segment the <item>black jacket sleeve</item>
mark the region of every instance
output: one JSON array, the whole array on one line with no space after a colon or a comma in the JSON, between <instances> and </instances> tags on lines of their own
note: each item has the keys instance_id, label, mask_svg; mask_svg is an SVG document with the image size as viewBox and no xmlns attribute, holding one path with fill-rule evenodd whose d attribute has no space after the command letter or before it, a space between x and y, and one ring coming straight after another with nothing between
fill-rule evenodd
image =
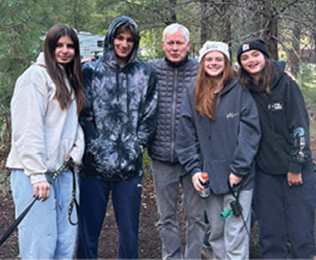
<instances>
[{"instance_id":1,"label":"black jacket sleeve","mask_svg":"<svg viewBox=\"0 0 316 260\"><path fill-rule=\"evenodd\" d=\"M145 96L144 104L142 108L142 114L138 129L138 139L142 147L147 147L149 142L152 138L157 125L158 115L158 82L156 74L152 69L149 79L148 87Z\"/></svg>"},{"instance_id":2,"label":"black jacket sleeve","mask_svg":"<svg viewBox=\"0 0 316 260\"><path fill-rule=\"evenodd\" d=\"M287 85L286 88L286 108L287 114L288 130L292 141L290 147L290 153L291 157L288 170L290 172L301 173L302 169L304 163L312 157L309 144L310 143L309 136L309 119L303 95L297 84L291 79L285 76L284 77Z\"/></svg>"}]
</instances>

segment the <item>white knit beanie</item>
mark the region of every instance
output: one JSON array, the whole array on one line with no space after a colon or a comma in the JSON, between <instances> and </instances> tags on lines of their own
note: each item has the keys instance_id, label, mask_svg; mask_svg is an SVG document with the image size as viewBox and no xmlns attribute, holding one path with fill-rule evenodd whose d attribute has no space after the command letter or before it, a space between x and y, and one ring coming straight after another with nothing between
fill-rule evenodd
<instances>
[{"instance_id":1,"label":"white knit beanie","mask_svg":"<svg viewBox=\"0 0 316 260\"><path fill-rule=\"evenodd\" d=\"M229 48L227 44L222 42L217 42L207 41L207 43L206 41L201 49L200 48L199 55L199 61L200 63L202 59L208 52L213 51L219 51L223 53L228 59L230 62L230 59Z\"/></svg>"}]
</instances>

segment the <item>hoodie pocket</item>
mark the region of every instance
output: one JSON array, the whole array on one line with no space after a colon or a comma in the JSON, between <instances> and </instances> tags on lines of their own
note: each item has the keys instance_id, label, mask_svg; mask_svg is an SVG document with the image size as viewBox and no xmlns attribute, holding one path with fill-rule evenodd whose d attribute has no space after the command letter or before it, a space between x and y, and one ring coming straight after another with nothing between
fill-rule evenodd
<instances>
[{"instance_id":1,"label":"hoodie pocket","mask_svg":"<svg viewBox=\"0 0 316 260\"><path fill-rule=\"evenodd\" d=\"M209 175L211 188L214 194L224 194L229 192L228 183L227 184L229 173L230 175L230 169L229 167L231 162L227 160L218 160L214 161L206 160L204 164L204 166L203 170L207 172Z\"/></svg>"},{"instance_id":2,"label":"hoodie pocket","mask_svg":"<svg viewBox=\"0 0 316 260\"><path fill-rule=\"evenodd\" d=\"M95 163L95 167L98 172L106 176L106 178L118 177L123 180L126 176L133 175L139 170L142 165L142 152L136 136L132 135L127 135L120 138L102 137L101 135L99 138L92 141L87 149L87 153L85 157L88 159L91 155Z\"/></svg>"}]
</instances>

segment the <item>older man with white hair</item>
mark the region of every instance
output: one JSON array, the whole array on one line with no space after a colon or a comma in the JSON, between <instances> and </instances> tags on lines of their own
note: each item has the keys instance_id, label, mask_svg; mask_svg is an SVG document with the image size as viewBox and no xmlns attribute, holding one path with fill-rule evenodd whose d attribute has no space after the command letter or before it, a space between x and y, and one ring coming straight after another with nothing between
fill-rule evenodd
<instances>
[{"instance_id":1,"label":"older man with white hair","mask_svg":"<svg viewBox=\"0 0 316 260\"><path fill-rule=\"evenodd\" d=\"M202 250L204 231L205 233L203 213L204 214L203 201L195 190L192 183L190 174L186 173L178 161L175 150L175 137L179 119L183 95L183 91L191 81L195 79L199 68L199 64L197 60L189 59L189 51L191 43L189 39L189 32L186 27L178 23L174 23L166 27L163 32L163 37L162 46L165 53L165 58L161 59L152 60L148 62L156 70L159 84L159 113L157 130L152 143L149 148L149 153L152 160L152 168L156 193L159 218L158 227L162 244L162 259L200 259ZM180 183L183 191L183 204L186 216L186 244L184 256L181 250L181 243L177 216L178 198Z\"/></svg>"}]
</instances>

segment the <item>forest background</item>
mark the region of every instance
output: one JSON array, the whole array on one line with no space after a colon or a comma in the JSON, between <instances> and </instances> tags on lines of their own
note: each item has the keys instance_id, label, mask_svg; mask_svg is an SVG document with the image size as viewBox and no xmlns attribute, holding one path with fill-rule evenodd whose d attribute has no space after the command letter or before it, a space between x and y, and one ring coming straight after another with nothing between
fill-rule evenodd
<instances>
[{"instance_id":1,"label":"forest background","mask_svg":"<svg viewBox=\"0 0 316 260\"><path fill-rule=\"evenodd\" d=\"M139 59L145 61L152 58L160 58L164 56L161 46L161 37L163 28L170 23L177 22L181 23L188 27L191 33L191 57L196 58L198 55L198 51L206 40L224 41L230 45L234 62L237 47L243 40L259 37L266 41L271 57L276 60L282 59L288 61L288 68L297 78L302 70L316 63L315 47L316 35L316 0L211 0L1 0L0 5L0 104L1 131L5 131L8 123L6 119L9 113L9 104L16 79L35 59L42 47L41 35L56 23L68 23L79 32L83 31L101 35L105 35L107 29L112 20L121 15L128 15L136 21L140 29L142 38Z\"/></svg>"},{"instance_id":2,"label":"forest background","mask_svg":"<svg viewBox=\"0 0 316 260\"><path fill-rule=\"evenodd\" d=\"M2 131L6 126L7 122L2 120L9 116L9 104L16 79L35 59L42 47L41 35L56 23L67 23L73 27L79 32L83 31L101 35L105 35L107 29L112 20L121 15L131 16L137 23L141 32L141 53L138 58L143 61L153 58L160 58L164 56L161 46L161 37L163 28L170 23L179 22L187 26L191 33L191 57L196 58L198 55L198 51L206 40L224 41L230 45L234 62L237 47L243 40L259 37L266 41L271 57L276 60L282 59L288 61L288 68L297 78L301 70L307 67L312 68L316 61L315 49L316 33L316 0L218 0L93 0L1 0L0 5L0 113Z\"/></svg>"},{"instance_id":3,"label":"forest background","mask_svg":"<svg viewBox=\"0 0 316 260\"><path fill-rule=\"evenodd\" d=\"M250 38L261 38L266 42L271 58L287 61L287 70L292 72L308 100L309 104L314 103L313 95L315 83L316 43L316 0L168 0L0 0L0 158L5 158L9 149L10 145L10 103L16 79L36 58L41 49L44 42L40 39L51 26L57 23L67 23L73 27L79 32L88 32L98 35L105 35L110 24L117 16L126 15L134 19L138 25L142 36L138 60L145 61L154 58L163 58L164 54L161 45L162 32L164 27L171 23L178 22L188 27L191 33L190 37L192 42L190 52L191 58L198 58L198 51L206 40L223 41L229 44L231 50L233 65L237 66L235 54L240 43ZM7 185L8 174L4 174L5 159L0 161L0 191L2 183ZM310 109L310 115L315 116L314 110ZM146 157L147 167L151 163ZM316 129L312 125L312 133Z\"/></svg>"},{"instance_id":4,"label":"forest background","mask_svg":"<svg viewBox=\"0 0 316 260\"><path fill-rule=\"evenodd\" d=\"M315 157L316 151L315 131L316 113L316 75L315 71L316 55L316 0L180 0L0 0L0 206L1 211L0 232L1 236L14 219L14 210L9 189L9 173L5 166L5 161L10 145L10 103L16 79L36 58L38 54L42 49L43 41L39 39L51 26L57 23L67 23L73 27L79 32L88 32L99 35L104 35L111 22L118 16L127 15L134 19L138 25L142 36L138 59L144 61L154 58L163 58L164 54L161 45L162 32L164 27L171 23L178 22L188 27L191 33L190 37L192 42L190 55L192 59L198 57L198 51L206 40L223 41L229 44L232 53L233 65L236 66L236 50L242 41L253 38L262 38L266 43L272 59L287 61L287 70L293 73L304 94L309 114L311 118L311 135L312 149ZM147 258L160 258L160 246L156 227L155 200L151 179L145 176L146 185L143 195L140 235L140 257ZM100 244L109 246L101 247L100 258L116 257L116 251L117 238L107 233L102 236ZM16 232L0 252L0 259L14 258L18 255ZM256 239L252 239L251 256L256 257ZM149 172L150 160L145 155L145 173ZM115 220L110 218L110 224L105 223L105 232L110 229ZM185 223L182 221L182 237ZM180 210L180 215L183 221L183 211ZM117 232L113 226L112 233Z\"/></svg>"},{"instance_id":5,"label":"forest background","mask_svg":"<svg viewBox=\"0 0 316 260\"><path fill-rule=\"evenodd\" d=\"M16 79L36 58L38 54L42 49L43 42L40 38L51 26L57 23L67 23L73 27L79 32L89 32L93 34L105 35L108 27L115 18L122 15L128 15L136 21L140 29L142 37L138 59L144 61L154 58L163 58L164 54L161 45L161 39L163 28L171 23L178 22L187 26L191 33L190 37L192 41L190 57L198 58L198 51L206 40L223 41L230 45L234 67L236 63L235 52L241 41L258 37L265 40L271 57L276 60L287 60L287 70L292 72L304 93L305 97L314 93L316 53L316 0L161 0L0 0L0 6L0 156L4 158L10 146L10 102ZM2 174L5 162L3 159L0 163L0 186L7 179L8 175ZM308 98L309 104L315 102L314 98ZM315 114L312 109L310 115Z\"/></svg>"}]
</instances>

